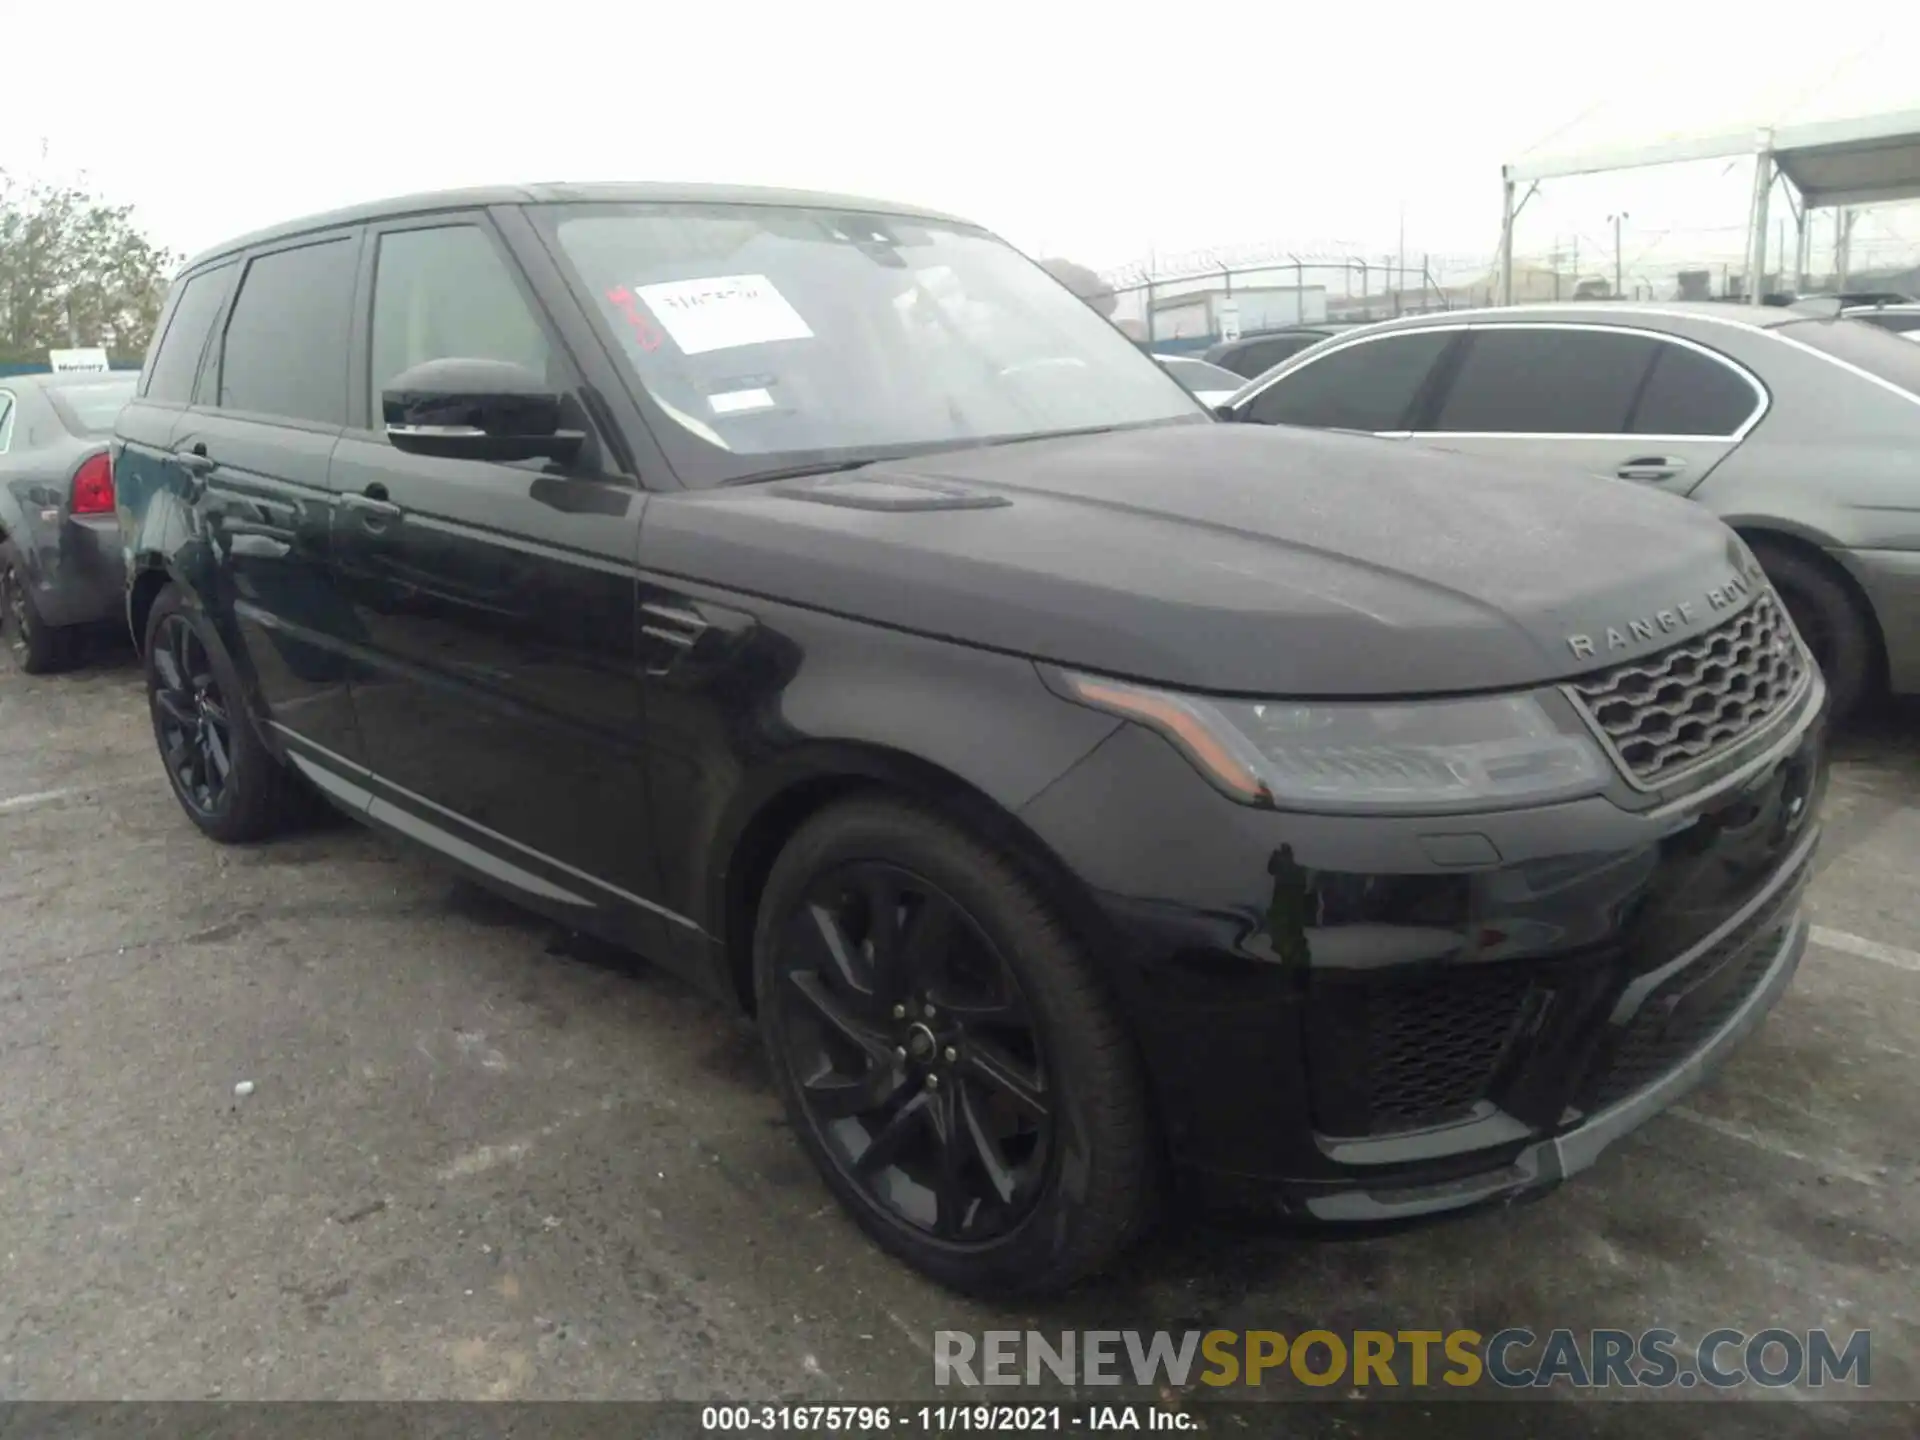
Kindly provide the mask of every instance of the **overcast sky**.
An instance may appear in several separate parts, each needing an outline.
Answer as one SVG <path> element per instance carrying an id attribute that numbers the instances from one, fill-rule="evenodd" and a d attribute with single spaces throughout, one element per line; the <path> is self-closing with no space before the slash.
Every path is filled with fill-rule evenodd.
<path id="1" fill-rule="evenodd" d="M 1260 242 L 1391 251 L 1404 225 L 1408 253 L 1491 255 L 1497 230 L 1499 165 L 1531 148 L 1628 142 L 1658 131 L 1736 128 L 1791 111 L 1814 118 L 1920 106 L 1920 5 L 1878 0 L 1787 12 L 1685 0 L 1590 7 L 1474 4 L 1283 7 L 1268 3 L 1135 6 L 1056 0 L 733 2 L 710 8 L 542 0 L 536 4 L 339 0 L 295 7 L 216 0 L 71 5 L 2 0 L 6 78 L 0 90 L 0 167 L 89 175 L 99 193 L 131 204 L 160 241 L 187 253 L 257 225 L 380 195 L 451 185 L 527 179 L 707 179 L 829 188 L 935 205 L 980 219 L 1029 251 L 1066 254 L 1099 267 L 1213 246 Z M 1623 251 L 1657 261 L 1738 243 L 1752 172 L 1741 162 L 1556 182 L 1523 215 L 1516 249 L 1611 245 L 1610 213 L 1627 211 Z M 1920 238 L 1912 209 L 1881 212 L 1858 234 Z"/>

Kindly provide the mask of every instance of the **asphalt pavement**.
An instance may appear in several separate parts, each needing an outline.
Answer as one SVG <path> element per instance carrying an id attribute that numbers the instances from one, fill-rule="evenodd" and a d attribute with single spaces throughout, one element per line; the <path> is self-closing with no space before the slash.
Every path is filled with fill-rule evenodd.
<path id="1" fill-rule="evenodd" d="M 1871 1329 L 1876 1395 L 1920 1400 L 1920 1189 L 1920 708 L 1890 709 L 1841 742 L 1814 900 L 1816 931 L 1796 985 L 1720 1076 L 1541 1202 L 1398 1233 L 1337 1242 L 1178 1217 L 1114 1278 L 1039 1307 L 1001 1308 L 955 1299 L 883 1257 L 840 1215 L 789 1135 L 750 1028 L 664 974 L 563 933 L 345 821 L 249 850 L 205 842 L 180 813 L 159 771 L 135 661 L 115 651 L 77 673 L 37 679 L 0 669 L 0 1398 L 900 1399 L 933 1394 L 930 1348 L 936 1329 L 1428 1329 L 1536 1327 Z"/>

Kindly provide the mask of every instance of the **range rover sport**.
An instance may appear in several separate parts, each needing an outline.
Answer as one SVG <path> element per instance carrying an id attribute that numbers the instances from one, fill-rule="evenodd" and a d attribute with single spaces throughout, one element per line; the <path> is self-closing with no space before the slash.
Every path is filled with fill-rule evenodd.
<path id="1" fill-rule="evenodd" d="M 1367 437 L 1218 423 L 1118 332 L 1013 249 L 959 218 L 832 196 L 717 188 L 542 186 L 417 196 L 293 223 L 216 248 L 181 273 L 113 449 L 129 589 L 162 764 L 188 818 L 217 842 L 253 841 L 290 822 L 313 792 L 567 924 L 642 952 L 757 1017 L 795 1133 L 836 1196 L 880 1245 L 952 1287 L 996 1294 L 1061 1288 L 1119 1255 L 1170 1189 L 1332 1223 L 1430 1215 L 1551 1187 L 1695 1083 L 1767 1012 L 1794 974 L 1823 785 L 1824 683 L 1745 545 L 1701 508 L 1625 484 L 1408 449 Z"/>

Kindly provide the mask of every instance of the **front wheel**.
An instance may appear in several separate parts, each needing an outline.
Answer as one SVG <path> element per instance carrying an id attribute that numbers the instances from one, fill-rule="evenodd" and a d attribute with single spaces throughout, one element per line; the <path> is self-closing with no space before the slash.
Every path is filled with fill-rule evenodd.
<path id="1" fill-rule="evenodd" d="M 1128 1033 L 1085 956 L 1025 878 L 1002 857 L 934 814 L 890 799 L 837 804 L 805 825 L 776 861 L 761 901 L 755 940 L 755 976 L 761 1026 L 776 1079 L 797 1133 L 837 1197 L 879 1245 L 954 1289 L 988 1296 L 1055 1291 L 1105 1267 L 1142 1229 L 1154 1190 L 1156 1163 L 1139 1065 Z"/>

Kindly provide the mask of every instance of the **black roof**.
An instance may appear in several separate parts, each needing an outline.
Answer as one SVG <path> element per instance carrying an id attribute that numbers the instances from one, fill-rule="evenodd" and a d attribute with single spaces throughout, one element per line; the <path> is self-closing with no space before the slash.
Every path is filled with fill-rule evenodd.
<path id="1" fill-rule="evenodd" d="M 595 183 L 548 182 L 424 192 L 378 200 L 292 220 L 238 237 L 198 254 L 183 268 L 187 270 L 256 245 L 327 228 L 441 210 L 562 202 L 756 204 L 844 210 L 971 225 L 961 217 L 921 207 L 833 193 L 735 185 L 655 182 Z"/>

